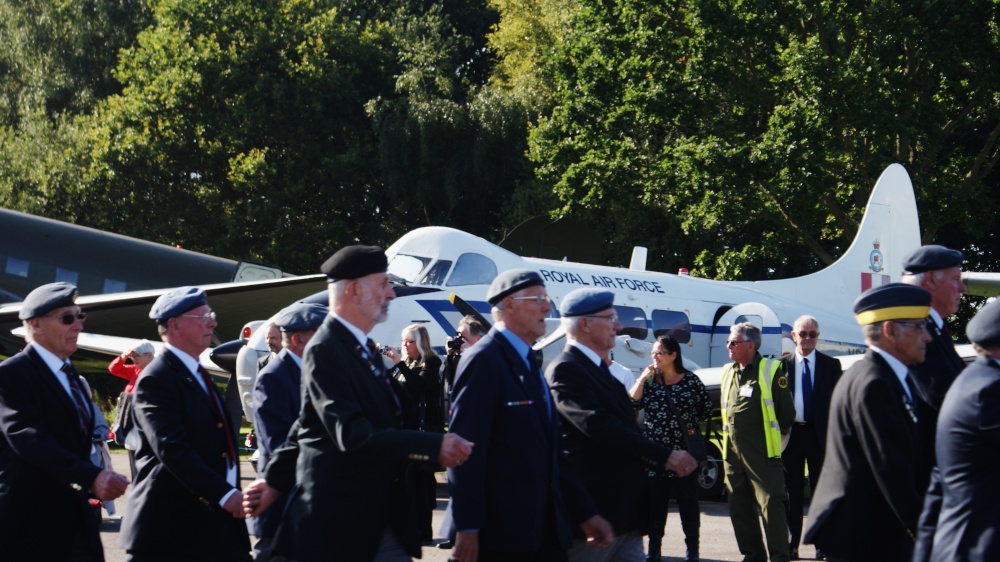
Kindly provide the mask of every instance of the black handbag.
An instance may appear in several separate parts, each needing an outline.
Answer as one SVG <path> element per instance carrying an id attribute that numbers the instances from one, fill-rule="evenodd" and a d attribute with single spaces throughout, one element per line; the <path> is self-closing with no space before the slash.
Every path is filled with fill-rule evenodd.
<path id="1" fill-rule="evenodd" d="M 706 443 L 704 437 L 697 426 L 693 426 L 684 430 L 683 436 L 685 443 L 685 448 L 699 464 L 704 463 L 708 458 Z M 672 398 L 672 391 L 669 386 L 665 385 L 667 389 L 667 397 L 671 407 L 679 420 L 684 421 L 680 411 L 676 406 Z"/>
<path id="2" fill-rule="evenodd" d="M 110 428 L 111 431 L 114 435 L 114 442 L 119 445 L 124 445 L 127 434 L 130 432 L 134 425 L 132 415 L 133 393 L 121 392 L 117 401 L 114 419 Z"/>

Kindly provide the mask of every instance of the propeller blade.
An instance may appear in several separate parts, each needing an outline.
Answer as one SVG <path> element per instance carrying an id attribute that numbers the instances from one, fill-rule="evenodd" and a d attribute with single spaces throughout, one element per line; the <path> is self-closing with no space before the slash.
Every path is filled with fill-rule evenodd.
<path id="1" fill-rule="evenodd" d="M 451 303 L 463 316 L 470 315 L 480 322 L 487 331 L 491 329 L 492 323 L 488 321 L 471 305 L 463 299 L 455 294 L 453 293 L 449 295 L 449 300 Z"/>

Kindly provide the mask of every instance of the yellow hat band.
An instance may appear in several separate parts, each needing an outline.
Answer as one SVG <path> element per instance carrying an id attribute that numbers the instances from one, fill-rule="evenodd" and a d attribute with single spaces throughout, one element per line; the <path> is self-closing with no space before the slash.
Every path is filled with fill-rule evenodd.
<path id="1" fill-rule="evenodd" d="M 856 314 L 856 320 L 861 325 L 865 325 L 888 320 L 913 319 L 926 318 L 929 314 L 930 306 L 899 306 L 873 310 L 867 310 Z"/>

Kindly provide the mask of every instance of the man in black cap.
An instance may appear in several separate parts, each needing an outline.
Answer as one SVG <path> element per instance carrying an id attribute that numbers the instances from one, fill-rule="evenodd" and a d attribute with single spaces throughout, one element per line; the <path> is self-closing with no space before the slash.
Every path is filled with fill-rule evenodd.
<path id="1" fill-rule="evenodd" d="M 854 302 L 854 312 L 869 347 L 863 359 L 848 369 L 835 388 L 830 408 L 827 448 L 821 479 L 813 496 L 803 542 L 815 544 L 832 560 L 859 561 L 909 561 L 912 553 L 923 490 L 917 487 L 915 473 L 917 426 L 919 413 L 908 367 L 922 362 L 929 337 L 926 320 L 931 300 L 930 294 L 921 287 L 892 282 L 865 292 Z"/>
<path id="2" fill-rule="evenodd" d="M 199 355 L 210 345 L 217 322 L 203 291 L 194 287 L 182 287 L 166 293 L 156 300 L 149 314 L 165 344 L 165 350 L 149 364 L 137 380 L 134 392 L 133 414 L 141 440 L 136 455 L 136 483 L 127 503 L 127 514 L 121 528 L 121 545 L 126 549 L 128 562 L 179 560 L 227 562 L 250 561 L 250 545 L 242 508 L 243 496 L 239 489 L 239 460 L 236 450 L 236 431 L 232 425 L 223 399 L 207 371 L 199 364 Z"/>
<path id="3" fill-rule="evenodd" d="M 247 513 L 254 515 L 274 501 L 275 490 L 291 491 L 281 527 L 275 536 L 273 552 L 294 561 L 308 562 L 338 559 L 357 561 L 407 560 L 421 554 L 421 539 L 410 499 L 411 490 L 406 478 L 408 466 L 414 462 L 455 466 L 469 457 L 473 445 L 455 434 L 424 433 L 417 430 L 417 410 L 398 384 L 386 375 L 382 359 L 366 334 L 386 318 L 394 292 L 387 275 L 387 259 L 382 249 L 374 246 L 349 246 L 338 251 L 320 268 L 329 278 L 330 314 L 305 348 L 302 370 L 303 398 L 301 414 L 289 434 L 289 441 L 273 455 L 263 478 L 248 489 Z M 294 477 L 290 477 L 289 465 L 295 465 Z"/>
<path id="4" fill-rule="evenodd" d="M 258 461 L 258 472 L 262 474 L 272 453 L 284 443 L 301 407 L 301 365 L 305 347 L 329 313 L 328 307 L 320 304 L 299 302 L 280 310 L 271 323 L 280 331 L 280 343 L 283 348 L 256 376 L 253 393 L 254 422 L 260 453 Z M 281 501 L 279 505 L 273 506 L 256 518 L 254 524 L 254 534 L 259 540 L 254 546 L 255 560 L 269 560 L 271 542 L 280 521 Z"/>
<path id="5" fill-rule="evenodd" d="M 91 437 L 95 423 L 91 401 L 68 359 L 77 350 L 77 339 L 86 316 L 76 304 L 77 288 L 67 283 L 52 283 L 34 289 L 23 302 L 19 313 L 28 343 L 25 349 L 0 364 L 0 524 L 4 537 L 2 545 L 4 560 L 29 560 L 104 561 L 99 531 L 100 515 L 88 504 L 91 496 L 106 501 L 122 496 L 128 483 L 127 477 L 97 467 L 90 462 Z"/>
<path id="6" fill-rule="evenodd" d="M 560 420 L 530 344 L 546 333 L 545 319 L 551 309 L 542 278 L 535 270 L 515 269 L 499 274 L 486 293 L 496 325 L 465 354 L 456 376 L 449 430 L 465 436 L 480 446 L 467 463 L 449 470 L 449 486 L 456 538 L 452 558 L 461 562 L 508 560 L 547 562 L 566 560 L 572 537 L 571 526 L 578 525 L 596 545 L 603 546 L 614 540 L 610 525 L 600 516 L 578 476 L 562 452 Z"/>
<path id="7" fill-rule="evenodd" d="M 583 533 L 575 530 L 569 557 L 571 561 L 643 562 L 645 558 L 643 543 L 646 499 L 643 494 L 647 471 L 666 468 L 685 477 L 697 468 L 698 462 L 685 450 L 672 450 L 643 436 L 636 419 L 632 401 L 602 359 L 614 347 L 616 332 L 622 328 L 613 307 L 614 293 L 603 289 L 579 288 L 564 296 L 559 308 L 568 342 L 563 351 L 548 367 L 546 375 L 562 424 L 567 457 L 581 476 L 599 511 L 613 526 L 616 538 L 606 549 L 596 550 L 588 547 Z M 696 545 L 690 554 L 697 561 L 698 554 Z"/>
<path id="8" fill-rule="evenodd" d="M 996 500 L 1000 493 L 1000 480 L 996 475 L 997 464 L 1000 459 L 1000 301 L 994 301 L 982 308 L 967 326 L 966 333 L 974 343 L 980 355 L 953 383 L 943 402 L 938 420 L 937 467 L 934 484 L 941 489 L 940 516 L 935 513 L 936 527 L 920 526 L 920 543 L 933 545 L 928 554 L 929 560 L 1000 560 L 1000 504 Z"/>

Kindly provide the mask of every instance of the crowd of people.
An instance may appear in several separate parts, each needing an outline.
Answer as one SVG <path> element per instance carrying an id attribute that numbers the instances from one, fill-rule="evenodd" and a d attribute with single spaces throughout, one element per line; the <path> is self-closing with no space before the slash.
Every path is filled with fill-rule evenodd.
<path id="1" fill-rule="evenodd" d="M 114 472 L 97 451 L 107 430 L 84 381 L 69 362 L 85 319 L 74 285 L 56 282 L 31 291 L 20 309 L 28 346 L 0 365 L 0 527 L 22 540 L 4 542 L 10 560 L 103 561 L 94 503 L 119 498 L 131 484 L 119 541 L 129 561 L 408 561 L 434 540 L 431 518 L 437 501 L 435 471 L 447 469 L 449 502 L 442 533 L 454 561 L 660 561 L 669 499 L 678 504 L 687 562 L 700 561 L 700 512 L 695 472 L 704 456 L 704 429 L 715 408 L 700 377 L 685 369 L 680 344 L 670 336 L 658 336 L 639 378 L 618 374 L 610 354 L 621 326 L 611 290 L 579 288 L 561 298 L 558 311 L 568 343 L 544 371 L 533 345 L 545 332 L 552 303 L 540 274 L 523 268 L 501 272 L 488 289 L 493 328 L 467 315 L 441 358 L 422 324 L 405 327 L 399 348 L 377 346 L 366 334 L 387 317 L 394 296 L 384 251 L 375 246 L 348 246 L 334 253 L 320 268 L 329 278 L 329 306 L 297 303 L 279 312 L 267 326 L 270 352 L 259 369 L 253 392 L 260 478 L 241 491 L 236 435 L 225 401 L 197 358 L 210 343 L 217 319 L 203 290 L 185 286 L 159 296 L 149 313 L 164 344 L 159 355 L 147 341 L 112 361 L 110 372 L 128 380 L 131 479 Z M 843 373 L 838 361 L 817 350 L 821 321 L 806 314 L 790 328 L 796 351 L 779 358 L 761 356 L 761 329 L 748 321 L 731 326 L 720 392 L 722 451 L 733 532 L 745 562 L 798 560 L 801 543 L 817 545 L 817 558 L 835 561 L 999 560 L 1000 543 L 994 498 L 1000 386 L 1000 302 L 988 303 L 965 328 L 981 357 L 965 369 L 943 320 L 955 313 L 962 293 L 961 252 L 926 245 L 903 259 L 904 281 L 871 288 L 855 300 L 853 312 L 869 348 L 863 358 Z M 803 530 L 805 490 L 813 492 Z M 252 545 L 245 518 L 253 518 Z"/>

